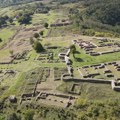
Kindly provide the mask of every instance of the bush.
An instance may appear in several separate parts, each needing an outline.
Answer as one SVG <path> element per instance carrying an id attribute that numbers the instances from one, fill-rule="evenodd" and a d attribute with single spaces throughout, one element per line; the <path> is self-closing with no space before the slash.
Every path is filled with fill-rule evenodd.
<path id="1" fill-rule="evenodd" d="M 49 24 L 47 23 L 45 23 L 44 26 L 46 28 L 48 28 Z"/>
<path id="2" fill-rule="evenodd" d="M 78 108 L 85 108 L 83 107 L 87 106 L 87 100 L 86 99 L 82 99 L 80 98 L 76 100 L 76 102 L 75 107 Z"/>
<path id="3" fill-rule="evenodd" d="M 35 33 L 34 36 L 36 39 L 39 38 L 39 34 L 37 33 Z"/>
<path id="4" fill-rule="evenodd" d="M 40 31 L 40 35 L 43 36 L 44 32 L 45 31 Z"/>
<path id="5" fill-rule="evenodd" d="M 13 23 L 13 19 L 11 18 L 9 18 L 9 22 L 12 24 Z"/>
<path id="6" fill-rule="evenodd" d="M 103 32 L 102 33 L 100 32 L 96 32 L 95 35 L 97 37 L 104 37 L 105 36 Z"/>
<path id="7" fill-rule="evenodd" d="M 25 112 L 24 119 L 27 120 L 33 120 L 34 115 L 34 111 L 32 110 L 28 110 Z"/>
<path id="8" fill-rule="evenodd" d="M 95 31 L 92 29 L 85 29 L 87 30 L 83 30 L 82 33 L 84 35 L 94 36 L 95 35 Z"/>
<path id="9" fill-rule="evenodd" d="M 19 23 L 22 24 L 29 24 L 31 20 L 31 15 L 29 14 L 25 14 L 21 16 L 20 16 L 18 20 Z"/>

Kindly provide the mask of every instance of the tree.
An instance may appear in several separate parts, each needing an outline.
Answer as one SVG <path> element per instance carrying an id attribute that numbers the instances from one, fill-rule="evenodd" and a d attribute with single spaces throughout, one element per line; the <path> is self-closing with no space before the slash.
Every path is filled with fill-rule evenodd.
<path id="1" fill-rule="evenodd" d="M 6 24 L 6 19 L 4 17 L 0 17 L 0 26 L 2 26 Z"/>
<path id="2" fill-rule="evenodd" d="M 40 31 L 40 35 L 43 36 L 44 32 L 45 31 Z"/>
<path id="3" fill-rule="evenodd" d="M 34 44 L 34 46 L 33 46 L 37 53 L 45 51 L 44 50 L 44 49 L 42 45 L 39 41 L 35 41 Z"/>
<path id="4" fill-rule="evenodd" d="M 45 23 L 44 26 L 46 28 L 48 28 L 49 24 L 47 23 Z"/>
<path id="5" fill-rule="evenodd" d="M 11 18 L 9 18 L 9 22 L 12 24 L 13 23 L 13 19 Z"/>
<path id="6" fill-rule="evenodd" d="M 4 20 L 8 20 L 10 18 L 6 15 L 2 18 L 4 18 Z"/>
<path id="7" fill-rule="evenodd" d="M 38 33 L 35 33 L 34 36 L 37 40 L 39 37 L 40 37 Z"/>
<path id="8" fill-rule="evenodd" d="M 70 46 L 70 51 L 73 55 L 74 59 L 75 57 L 76 48 L 74 44 Z"/>
<path id="9" fill-rule="evenodd" d="M 0 42 L 2 42 L 3 41 L 0 37 Z"/>
<path id="10" fill-rule="evenodd" d="M 21 24 L 29 24 L 31 19 L 31 18 L 30 14 L 25 14 L 21 16 L 19 16 L 18 22 Z"/>

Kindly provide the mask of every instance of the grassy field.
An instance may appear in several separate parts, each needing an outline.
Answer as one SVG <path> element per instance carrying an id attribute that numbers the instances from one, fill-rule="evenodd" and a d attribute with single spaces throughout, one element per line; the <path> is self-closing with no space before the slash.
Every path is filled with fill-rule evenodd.
<path id="1" fill-rule="evenodd" d="M 65 47 L 69 47 L 71 44 L 71 40 L 69 40 L 73 38 L 71 36 L 67 36 L 65 37 L 51 37 L 44 40 L 41 42 L 45 45 L 46 44 L 50 44 L 52 46 L 56 46 Z"/>
<path id="2" fill-rule="evenodd" d="M 11 28 L 7 27 L 9 28 L 4 28 L 0 30 L 0 37 L 3 41 L 0 43 L 0 47 L 6 43 L 8 42 L 9 38 L 13 36 L 15 33 L 15 29 Z"/>
<path id="3" fill-rule="evenodd" d="M 120 53 L 119 52 L 115 53 L 108 54 L 97 56 L 91 56 L 84 53 L 84 51 L 79 48 L 77 48 L 78 54 L 75 54 L 75 60 L 71 54 L 71 57 L 73 61 L 73 65 L 76 66 L 81 66 L 95 64 L 107 62 L 115 61 L 120 60 Z"/>
<path id="4" fill-rule="evenodd" d="M 11 7 L 8 7 L 4 8 L 0 8 L 0 16 L 5 16 L 6 15 L 10 16 L 13 15 L 13 9 L 12 11 Z"/>
<path id="5" fill-rule="evenodd" d="M 32 24 L 39 23 L 43 23 L 48 22 L 49 24 L 53 22 L 56 18 L 57 14 L 55 11 L 52 11 L 47 14 L 34 14 L 32 18 Z"/>
<path id="6" fill-rule="evenodd" d="M 118 92 L 116 92 L 111 89 L 111 85 L 105 84 L 101 84 L 89 83 L 85 83 L 79 82 L 81 83 L 78 83 L 80 87 L 79 86 L 80 94 L 80 98 L 81 98 L 88 101 L 94 101 L 92 100 L 96 101 L 100 101 L 105 102 L 109 99 L 110 100 L 112 100 L 114 97 L 114 101 L 116 99 L 120 99 L 120 93 Z M 70 90 L 73 84 L 77 82 L 66 82 L 68 83 L 63 82 L 63 84 L 57 88 L 59 90 L 65 92 L 65 93 L 70 92 Z"/>
<path id="7" fill-rule="evenodd" d="M 1 50 L 0 53 L 0 57 L 1 59 L 7 56 L 8 54 L 9 56 L 9 50 Z"/>

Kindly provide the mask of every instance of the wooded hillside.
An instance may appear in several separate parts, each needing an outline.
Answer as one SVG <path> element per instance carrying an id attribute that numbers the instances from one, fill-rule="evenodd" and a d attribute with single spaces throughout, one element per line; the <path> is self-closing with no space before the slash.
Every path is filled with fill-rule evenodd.
<path id="1" fill-rule="evenodd" d="M 89 33 L 94 35 L 94 30 L 105 32 L 106 31 L 110 33 L 111 35 L 110 31 L 115 33 L 116 34 L 120 33 L 120 2 L 119 0 L 115 0 L 114 2 L 111 0 L 83 0 L 79 0 L 80 2 L 78 6 L 74 8 L 71 8 L 70 11 L 71 14 L 70 17 L 72 19 L 76 26 L 81 26 L 79 27 L 83 30 L 88 29 L 90 30 Z"/>

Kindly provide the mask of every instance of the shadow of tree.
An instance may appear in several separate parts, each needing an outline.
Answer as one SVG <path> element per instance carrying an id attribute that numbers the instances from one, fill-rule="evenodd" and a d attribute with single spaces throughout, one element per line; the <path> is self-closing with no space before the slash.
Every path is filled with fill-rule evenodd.
<path id="1" fill-rule="evenodd" d="M 84 60 L 80 58 L 76 58 L 75 56 L 75 60 L 78 62 L 84 62 Z"/>
<path id="2" fill-rule="evenodd" d="M 75 51 L 75 54 L 80 54 L 80 52 L 79 51 Z"/>

